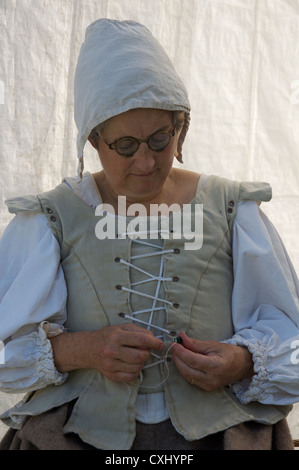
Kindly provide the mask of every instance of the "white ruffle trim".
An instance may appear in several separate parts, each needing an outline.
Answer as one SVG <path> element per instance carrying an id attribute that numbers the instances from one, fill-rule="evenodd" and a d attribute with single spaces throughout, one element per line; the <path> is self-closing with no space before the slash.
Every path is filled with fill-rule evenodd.
<path id="1" fill-rule="evenodd" d="M 39 379 L 35 385 L 35 389 L 44 387 L 50 384 L 61 385 L 66 380 L 67 374 L 60 373 L 55 367 L 52 348 L 49 338 L 53 337 L 63 332 L 64 328 L 60 325 L 43 321 L 38 328 L 36 342 L 36 346 L 33 357 L 35 362 L 35 365 Z"/>
<path id="2" fill-rule="evenodd" d="M 55 336 L 63 332 L 64 328 L 60 325 L 43 321 L 40 324 L 36 333 L 36 347 L 32 357 L 37 374 L 39 378 L 34 384 L 34 391 L 45 387 L 51 384 L 60 385 L 65 382 L 68 374 L 63 374 L 58 371 L 55 366 L 51 344 L 48 338 Z M 16 405 L 1 414 L 1 421 L 8 426 L 19 429 L 27 416 L 22 414 L 19 415 L 18 411 L 28 399 L 31 395 L 33 391 L 29 391 L 24 396 Z"/>
<path id="3" fill-rule="evenodd" d="M 261 401 L 267 397 L 266 387 L 269 380 L 269 375 L 267 371 L 267 360 L 270 347 L 264 343 L 258 340 L 247 340 L 239 335 L 235 335 L 231 340 L 225 341 L 228 343 L 240 346 L 246 346 L 252 355 L 254 366 L 254 371 L 255 373 L 251 379 L 245 379 L 236 383 L 231 385 L 231 389 L 242 404 L 246 404 L 252 401 Z"/>
<path id="4" fill-rule="evenodd" d="M 64 327 L 62 325 L 54 323 L 49 323 L 48 321 L 44 321 L 40 323 L 40 327 L 46 334 L 48 339 L 49 338 L 50 338 L 58 335 L 65 331 Z"/>

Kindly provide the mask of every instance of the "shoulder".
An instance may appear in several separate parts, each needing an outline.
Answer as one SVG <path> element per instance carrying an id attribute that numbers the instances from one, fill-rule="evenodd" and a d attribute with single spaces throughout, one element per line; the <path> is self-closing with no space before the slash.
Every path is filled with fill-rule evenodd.
<path id="1" fill-rule="evenodd" d="M 177 168 L 173 168 L 172 173 L 173 178 L 181 182 L 197 184 L 200 178 L 200 173 L 189 170 L 186 170 Z"/>
<path id="2" fill-rule="evenodd" d="M 226 196 L 230 199 L 234 199 L 234 202 L 241 201 L 246 201 L 248 200 L 255 201 L 258 203 L 270 201 L 272 197 L 272 189 L 269 183 L 265 182 L 255 181 L 240 181 L 227 178 L 215 175 L 202 175 L 206 180 L 207 184 L 206 185 L 211 192 L 221 195 L 221 197 Z"/>
<path id="3" fill-rule="evenodd" d="M 173 194 L 175 198 L 180 200 L 182 204 L 189 203 L 196 195 L 201 175 L 196 172 L 186 170 L 174 168 L 172 172 L 172 188 Z"/>

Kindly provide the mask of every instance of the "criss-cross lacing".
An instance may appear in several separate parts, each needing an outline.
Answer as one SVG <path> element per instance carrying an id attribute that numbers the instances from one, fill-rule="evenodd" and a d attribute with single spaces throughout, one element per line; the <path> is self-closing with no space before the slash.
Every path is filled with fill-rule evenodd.
<path id="1" fill-rule="evenodd" d="M 145 278 L 136 282 L 131 282 L 130 287 L 120 285 L 116 286 L 117 288 L 130 293 L 147 299 L 152 302 L 149 308 L 134 311 L 130 314 L 120 313 L 122 317 L 144 326 L 148 329 L 154 330 L 155 336 L 165 340 L 165 335 L 170 341 L 174 339 L 170 331 L 154 323 L 154 314 L 158 312 L 165 315 L 165 306 L 169 305 L 173 306 L 174 304 L 168 300 L 159 296 L 162 283 L 166 281 L 176 281 L 178 277 L 167 277 L 163 276 L 164 266 L 164 254 L 177 253 L 180 251 L 175 249 L 164 250 L 162 245 L 144 240 L 136 238 L 132 240 L 132 255 L 129 261 L 116 257 L 116 261 L 146 276 Z M 142 267 L 136 266 L 135 261 L 144 259 L 155 256 L 160 256 L 159 272 L 156 274 L 149 272 Z M 138 291 L 138 286 L 156 281 L 155 291 L 153 295 Z M 140 254 L 134 255 L 134 244 L 138 244 L 151 249 L 155 249 L 155 251 L 150 251 Z M 144 366 L 144 368 L 152 367 L 164 361 L 162 357 L 152 351 L 151 354 L 158 360 Z M 146 320 L 138 318 L 142 314 L 149 314 Z M 151 232 L 146 233 L 151 234 Z"/>

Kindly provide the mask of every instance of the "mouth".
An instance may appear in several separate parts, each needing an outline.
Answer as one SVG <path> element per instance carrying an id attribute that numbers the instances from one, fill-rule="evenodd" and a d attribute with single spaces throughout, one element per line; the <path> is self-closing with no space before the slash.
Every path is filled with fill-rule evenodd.
<path id="1" fill-rule="evenodd" d="M 144 178 L 149 177 L 155 174 L 156 172 L 156 170 L 153 170 L 153 171 L 146 173 L 131 173 L 131 176 L 139 178 Z"/>

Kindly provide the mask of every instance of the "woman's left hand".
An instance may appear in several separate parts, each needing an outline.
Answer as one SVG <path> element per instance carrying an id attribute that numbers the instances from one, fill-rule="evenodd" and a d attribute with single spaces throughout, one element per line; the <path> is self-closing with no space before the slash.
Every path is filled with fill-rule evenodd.
<path id="1" fill-rule="evenodd" d="M 182 377 L 192 384 L 206 391 L 211 391 L 230 384 L 245 378 L 250 378 L 254 375 L 252 357 L 247 348 L 219 342 L 215 341 L 202 341 L 190 338 L 183 332 L 179 334 L 183 341 L 182 344 L 175 344 L 172 348 L 172 357 L 177 368 Z"/>

